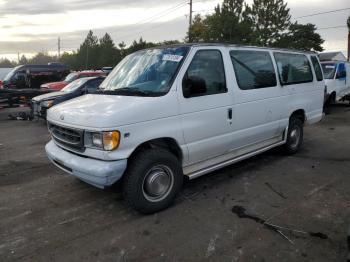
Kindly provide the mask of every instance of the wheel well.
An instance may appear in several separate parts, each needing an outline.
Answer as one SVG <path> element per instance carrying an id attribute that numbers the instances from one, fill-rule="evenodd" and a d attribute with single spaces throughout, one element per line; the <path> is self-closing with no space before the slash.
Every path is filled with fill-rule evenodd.
<path id="1" fill-rule="evenodd" d="M 306 119 L 305 112 L 303 109 L 299 109 L 295 111 L 291 114 L 290 119 L 293 117 L 295 117 L 301 120 L 302 122 L 303 123 L 304 123 Z"/>
<path id="2" fill-rule="evenodd" d="M 131 158 L 139 152 L 139 151 L 148 149 L 153 148 L 161 148 L 169 150 L 169 152 L 173 153 L 178 159 L 181 163 L 182 162 L 183 156 L 182 151 L 175 139 L 166 137 L 167 138 L 161 138 L 150 140 L 139 145 L 133 152 L 130 157 Z"/>

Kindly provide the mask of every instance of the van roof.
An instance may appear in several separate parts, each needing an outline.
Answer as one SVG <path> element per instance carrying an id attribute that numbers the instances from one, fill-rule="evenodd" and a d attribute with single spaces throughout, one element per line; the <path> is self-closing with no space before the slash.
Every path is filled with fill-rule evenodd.
<path id="1" fill-rule="evenodd" d="M 168 45 L 160 46 L 158 46 L 162 48 L 167 47 L 176 47 L 187 46 L 191 47 L 204 46 L 212 46 L 231 47 L 236 47 L 253 48 L 265 50 L 285 51 L 301 53 L 312 54 L 317 54 L 317 52 L 311 51 L 305 51 L 301 50 L 284 48 L 268 47 L 255 46 L 247 45 L 243 45 L 227 43 L 208 43 L 202 42 L 204 43 L 187 43 Z M 147 48 L 149 49 L 158 48 L 156 47 L 150 47 L 152 48 Z"/>

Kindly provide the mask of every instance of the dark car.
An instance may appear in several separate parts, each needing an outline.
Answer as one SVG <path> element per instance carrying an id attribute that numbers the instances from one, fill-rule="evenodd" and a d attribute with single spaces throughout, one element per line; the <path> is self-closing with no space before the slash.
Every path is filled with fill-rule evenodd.
<path id="1" fill-rule="evenodd" d="M 75 80 L 69 84 L 60 91 L 56 92 L 53 92 L 46 94 L 34 97 L 31 104 L 32 110 L 34 116 L 38 116 L 46 119 L 46 111 L 51 107 L 58 104 L 63 102 L 80 96 L 89 93 L 94 93 L 105 78 L 106 77 L 100 76 L 98 77 L 87 77 Z"/>
<path id="2" fill-rule="evenodd" d="M 44 83 L 61 80 L 70 73 L 70 69 L 66 65 L 58 63 L 51 64 L 51 63 L 47 65 L 21 65 L 14 68 L 8 73 L 4 79 L 0 84 L 0 98 L 7 99 L 10 106 L 15 103 L 19 103 L 20 100 L 26 100 L 31 98 L 40 94 L 49 92 L 40 90 L 40 86 Z"/>

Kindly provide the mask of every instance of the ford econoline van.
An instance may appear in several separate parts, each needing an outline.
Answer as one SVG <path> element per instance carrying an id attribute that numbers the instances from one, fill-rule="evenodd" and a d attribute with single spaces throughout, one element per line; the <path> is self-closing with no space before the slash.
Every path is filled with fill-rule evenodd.
<path id="1" fill-rule="evenodd" d="M 346 100 L 350 101 L 349 97 L 350 93 L 350 62 L 334 61 L 324 62 L 320 62 L 323 70 L 325 82 L 327 89 L 325 103 L 332 104 L 338 101 Z"/>
<path id="2" fill-rule="evenodd" d="M 46 151 L 49 158 L 57 167 L 94 186 L 104 188 L 122 180 L 125 199 L 137 210 L 144 213 L 152 213 L 168 207 L 173 201 L 181 187 L 184 176 L 192 179 L 281 145 L 288 154 L 296 153 L 303 143 L 303 124 L 312 124 L 322 120 L 325 83 L 317 54 L 287 50 L 216 44 L 189 44 L 152 48 L 136 52 L 124 58 L 101 84 L 99 93 L 86 95 L 63 103 L 48 110 L 47 120 L 52 139 L 46 146 Z"/>

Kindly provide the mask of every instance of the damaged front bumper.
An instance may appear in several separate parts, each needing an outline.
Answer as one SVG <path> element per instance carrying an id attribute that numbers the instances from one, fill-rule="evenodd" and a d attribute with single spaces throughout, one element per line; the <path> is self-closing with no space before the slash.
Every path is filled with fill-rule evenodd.
<path id="1" fill-rule="evenodd" d="M 72 153 L 65 150 L 56 145 L 52 139 L 45 147 L 46 152 L 49 159 L 58 167 L 68 173 L 90 184 L 99 188 L 104 188 L 113 184 L 121 178 L 127 166 L 127 160 L 125 159 L 114 161 L 106 161 L 83 157 Z"/>

